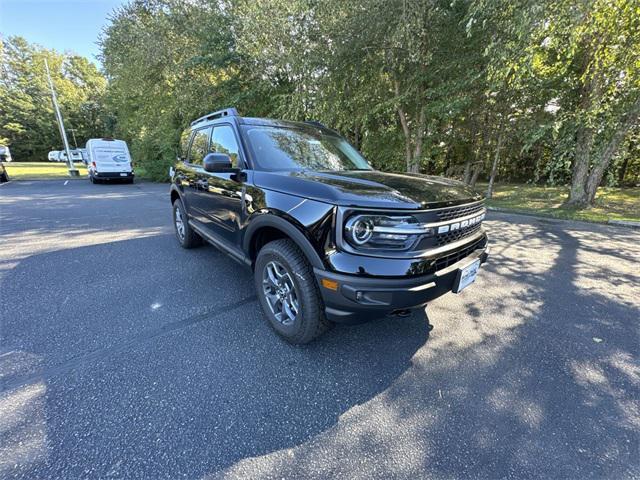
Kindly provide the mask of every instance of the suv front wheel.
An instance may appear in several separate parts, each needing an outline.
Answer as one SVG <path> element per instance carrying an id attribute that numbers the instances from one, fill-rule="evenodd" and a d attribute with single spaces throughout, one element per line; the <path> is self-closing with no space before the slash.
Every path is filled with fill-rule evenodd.
<path id="1" fill-rule="evenodd" d="M 173 217 L 175 233 L 178 240 L 181 246 L 186 249 L 193 248 L 202 244 L 202 239 L 191 227 L 188 223 L 187 218 L 183 204 L 180 199 L 176 199 L 173 204 Z"/>
<path id="2" fill-rule="evenodd" d="M 263 310 L 274 330 L 291 343 L 302 344 L 309 342 L 330 328 L 331 324 L 325 317 L 323 304 L 311 266 L 297 246 L 291 240 L 276 240 L 265 245 L 259 252 L 254 271 L 255 287 Z"/>

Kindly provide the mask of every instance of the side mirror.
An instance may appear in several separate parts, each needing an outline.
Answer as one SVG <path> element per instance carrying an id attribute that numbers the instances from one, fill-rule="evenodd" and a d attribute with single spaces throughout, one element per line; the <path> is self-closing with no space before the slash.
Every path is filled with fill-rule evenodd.
<path id="1" fill-rule="evenodd" d="M 230 156 L 226 154 L 222 153 L 208 153 L 203 160 L 203 166 L 205 171 L 213 173 L 220 172 L 228 172 L 232 170 L 232 165 Z"/>

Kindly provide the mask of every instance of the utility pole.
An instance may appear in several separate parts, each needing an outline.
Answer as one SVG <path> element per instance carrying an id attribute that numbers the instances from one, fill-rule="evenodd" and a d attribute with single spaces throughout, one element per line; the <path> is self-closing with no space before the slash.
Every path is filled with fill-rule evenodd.
<path id="1" fill-rule="evenodd" d="M 72 157 L 61 113 L 58 105 L 57 98 L 51 77 L 47 59 L 44 60 L 49 84 L 51 91 L 52 100 L 57 121 L 67 157 L 67 160 L 69 175 L 73 177 L 79 176 L 79 171 L 75 167 Z"/>

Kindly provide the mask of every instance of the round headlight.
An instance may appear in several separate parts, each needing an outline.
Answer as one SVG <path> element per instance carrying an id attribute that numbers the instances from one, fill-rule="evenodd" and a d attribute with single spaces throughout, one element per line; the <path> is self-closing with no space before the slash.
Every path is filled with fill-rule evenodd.
<path id="1" fill-rule="evenodd" d="M 374 226 L 372 219 L 368 217 L 356 217 L 348 220 L 346 227 L 349 232 L 353 242 L 358 245 L 362 245 L 368 242 L 372 238 Z"/>

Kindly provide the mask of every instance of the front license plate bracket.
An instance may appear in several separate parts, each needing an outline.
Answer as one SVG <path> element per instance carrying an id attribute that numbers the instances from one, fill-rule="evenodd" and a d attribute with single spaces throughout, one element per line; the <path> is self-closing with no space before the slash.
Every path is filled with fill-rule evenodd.
<path id="1" fill-rule="evenodd" d="M 458 270 L 457 274 L 452 291 L 455 293 L 459 293 L 465 288 L 472 284 L 475 280 L 480 266 L 480 258 L 464 266 Z"/>

